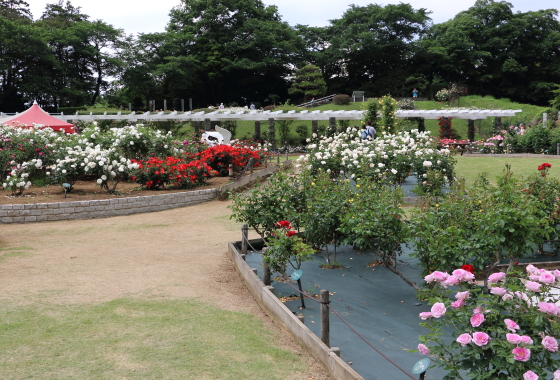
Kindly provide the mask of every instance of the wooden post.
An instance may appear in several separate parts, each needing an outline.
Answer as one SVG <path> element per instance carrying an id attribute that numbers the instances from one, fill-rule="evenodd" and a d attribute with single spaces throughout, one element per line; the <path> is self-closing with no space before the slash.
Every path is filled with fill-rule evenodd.
<path id="1" fill-rule="evenodd" d="M 254 137 L 256 140 L 260 140 L 261 136 L 261 122 L 259 121 L 255 121 L 254 127 L 255 131 L 254 133 Z"/>
<path id="2" fill-rule="evenodd" d="M 330 117 L 329 120 L 329 126 L 330 130 L 335 131 L 336 131 L 336 118 L 334 117 Z"/>
<path id="3" fill-rule="evenodd" d="M 280 163 L 280 154 L 278 151 L 277 156 L 277 165 L 281 164 Z"/>
<path id="4" fill-rule="evenodd" d="M 204 121 L 204 130 L 206 131 L 210 131 L 211 129 L 211 119 L 207 118 L 205 118 Z"/>
<path id="5" fill-rule="evenodd" d="M 318 120 L 312 120 L 312 134 L 315 134 L 315 137 L 319 138 L 318 133 Z"/>
<path id="6" fill-rule="evenodd" d="M 328 306 L 329 298 L 329 294 L 328 290 L 322 289 L 320 293 L 321 307 L 320 311 L 321 323 L 321 339 L 324 344 L 330 347 L 329 320 L 329 310 Z"/>
<path id="7" fill-rule="evenodd" d="M 507 144 L 506 147 L 506 153 L 509 154 L 511 153 L 511 144 Z"/>
<path id="8" fill-rule="evenodd" d="M 233 168 L 233 164 L 229 164 L 229 177 L 233 177 L 234 175 Z"/>
<path id="9" fill-rule="evenodd" d="M 474 120 L 470 119 L 468 121 L 468 138 L 471 142 L 475 140 L 475 127 Z"/>
<path id="10" fill-rule="evenodd" d="M 269 126 L 268 129 L 267 138 L 270 144 L 271 143 L 272 145 L 271 147 L 274 151 L 276 146 L 275 126 L 275 122 L 274 118 L 269 118 L 268 121 Z"/>
<path id="11" fill-rule="evenodd" d="M 423 118 L 418 118 L 418 131 L 420 132 L 424 132 L 425 130 L 425 119 Z"/>
<path id="12" fill-rule="evenodd" d="M 269 286 L 271 285 L 271 272 L 268 263 L 263 260 L 262 262 L 263 276 L 263 281 L 264 285 Z M 264 256 L 269 248 L 265 246 L 262 250 L 262 255 Z"/>
<path id="13" fill-rule="evenodd" d="M 560 143 L 557 143 L 557 155 L 560 155 Z"/>
<path id="14" fill-rule="evenodd" d="M 248 246 L 248 226 L 245 222 L 242 226 L 242 242 L 241 253 L 242 255 L 246 255 L 247 254 Z"/>

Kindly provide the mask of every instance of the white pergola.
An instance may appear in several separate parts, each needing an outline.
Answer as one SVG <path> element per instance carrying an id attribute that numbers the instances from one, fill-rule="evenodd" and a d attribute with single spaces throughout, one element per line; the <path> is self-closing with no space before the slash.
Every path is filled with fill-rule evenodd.
<path id="1" fill-rule="evenodd" d="M 229 120 L 240 121 L 264 121 L 272 119 L 277 121 L 286 120 L 310 120 L 314 121 L 329 120 L 361 120 L 365 111 L 354 110 L 346 111 L 342 110 L 336 111 L 310 111 L 306 110 L 300 111 L 266 111 L 248 110 L 235 113 L 228 111 L 216 111 L 208 113 L 202 112 L 177 112 L 137 113 L 110 115 L 106 113 L 102 115 L 77 115 L 52 114 L 50 115 L 64 121 L 93 121 L 98 120 L 161 121 L 169 120 L 188 121 L 225 121 Z M 438 119 L 442 117 L 451 117 L 455 119 L 463 119 L 472 120 L 485 119 L 489 117 L 512 117 L 523 110 L 478 110 L 456 109 L 446 109 L 444 110 L 400 110 L 395 113 L 396 118 L 409 118 Z M 0 113 L 0 125 L 3 117 L 8 115 Z"/>

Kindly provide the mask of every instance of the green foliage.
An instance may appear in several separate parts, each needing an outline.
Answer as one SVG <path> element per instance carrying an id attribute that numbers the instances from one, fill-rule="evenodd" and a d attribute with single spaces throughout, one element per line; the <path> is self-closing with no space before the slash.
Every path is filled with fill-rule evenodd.
<path id="1" fill-rule="evenodd" d="M 296 71 L 294 81 L 288 92 L 291 94 L 303 94 L 305 98 L 320 96 L 324 95 L 326 91 L 326 85 L 319 68 L 313 65 L 307 65 Z"/>
<path id="2" fill-rule="evenodd" d="M 381 130 L 390 134 L 394 134 L 396 131 L 397 122 L 396 124 L 395 112 L 397 108 L 397 104 L 396 100 L 389 95 L 385 95 L 380 99 L 381 107 L 381 125 L 380 123 Z"/>
<path id="3" fill-rule="evenodd" d="M 371 121 L 371 126 L 375 128 L 377 132 L 379 127 L 379 122 L 378 115 L 381 108 L 381 103 L 379 99 L 374 98 L 370 98 L 364 103 L 363 107 L 365 111 L 362 119 L 362 123 L 367 123 L 367 121 Z"/>
<path id="4" fill-rule="evenodd" d="M 290 220 L 292 225 L 298 230 L 302 224 L 301 220 L 305 202 L 305 194 L 301 189 L 297 179 L 293 177 L 289 176 L 285 173 L 280 172 L 272 175 L 266 185 L 256 184 L 253 188 L 241 193 L 233 194 L 233 204 L 229 206 L 232 210 L 232 217 L 238 222 L 246 223 L 252 228 L 263 238 L 270 236 L 275 227 L 276 223 L 281 220 Z"/>
<path id="5" fill-rule="evenodd" d="M 534 252 L 543 241 L 549 238 L 557 217 L 556 206 L 560 188 L 558 180 L 539 175 L 521 181 L 514 178 L 508 165 L 496 185 L 492 185 L 484 176 L 480 176 L 469 193 L 469 197 L 465 197 L 459 188 L 437 198 L 427 198 L 421 206 L 413 211 L 411 219 L 411 242 L 416 248 L 415 256 L 419 258 L 425 275 L 434 270 L 447 271 L 469 262 L 478 270 L 483 270 L 486 265 L 508 258 L 511 263 L 527 254 Z"/>
<path id="6" fill-rule="evenodd" d="M 401 205 L 404 194 L 400 187 L 393 188 L 365 179 L 357 179 L 355 189 L 348 199 L 347 211 L 342 215 L 340 230 L 344 236 L 344 243 L 355 247 L 360 250 L 371 250 L 381 257 L 384 263 L 388 265 L 396 263 L 396 256 L 401 253 L 401 244 L 405 242 L 408 232 L 403 219 L 404 214 Z"/>
<path id="7" fill-rule="evenodd" d="M 350 189 L 347 181 L 342 178 L 334 178 L 324 171 L 320 171 L 316 176 L 312 177 L 308 171 L 303 171 L 303 182 L 306 198 L 305 211 L 302 218 L 302 222 L 305 227 L 305 236 L 308 242 L 326 250 L 326 260 L 329 265 L 331 261 L 328 244 L 334 244 L 334 256 L 332 260 L 336 261 L 337 246 L 341 244 L 344 236 L 339 230 L 343 216 L 348 206 L 348 200 Z"/>
<path id="8" fill-rule="evenodd" d="M 352 98 L 348 95 L 344 94 L 337 94 L 333 99 L 333 103 L 337 105 L 346 105 L 350 104 Z"/>
<path id="9" fill-rule="evenodd" d="M 288 263 L 295 270 L 300 269 L 303 262 L 311 260 L 311 256 L 314 252 L 313 248 L 306 244 L 302 238 L 296 235 L 288 221 L 280 221 L 275 224 L 276 228 L 267 241 L 268 250 L 263 255 L 263 261 L 269 264 L 270 267 L 273 271 L 283 275 L 287 274 L 286 273 Z"/>

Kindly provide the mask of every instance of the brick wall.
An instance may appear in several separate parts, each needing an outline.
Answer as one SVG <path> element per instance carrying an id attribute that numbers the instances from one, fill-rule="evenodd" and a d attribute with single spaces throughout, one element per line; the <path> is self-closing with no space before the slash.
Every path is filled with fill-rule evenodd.
<path id="1" fill-rule="evenodd" d="M 209 189 L 150 196 L 143 196 L 111 199 L 105 200 L 80 201 L 57 203 L 21 204 L 14 204 L 0 205 L 0 224 L 40 222 L 45 221 L 103 218 L 108 217 L 160 211 L 199 203 L 216 198 L 217 189 Z"/>

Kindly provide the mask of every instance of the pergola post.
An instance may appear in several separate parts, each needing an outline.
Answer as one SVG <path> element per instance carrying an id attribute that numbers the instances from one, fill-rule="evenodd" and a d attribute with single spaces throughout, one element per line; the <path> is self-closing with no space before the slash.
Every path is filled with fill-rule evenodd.
<path id="1" fill-rule="evenodd" d="M 500 132 L 498 131 L 502 130 L 502 118 L 498 116 L 499 117 L 495 117 L 494 124 L 494 128 L 496 132 Z"/>
<path id="2" fill-rule="evenodd" d="M 468 119 L 468 141 L 469 139 L 472 143 L 475 139 L 475 127 L 474 120 L 472 119 Z"/>
<path id="3" fill-rule="evenodd" d="M 269 143 L 273 144 L 272 145 L 272 147 L 274 150 L 276 145 L 275 132 L 275 122 L 274 118 L 269 118 L 268 121 L 269 126 L 267 135 Z"/>
<path id="4" fill-rule="evenodd" d="M 204 130 L 206 131 L 210 131 L 211 129 L 211 119 L 209 118 L 205 118 L 204 121 Z"/>
<path id="5" fill-rule="evenodd" d="M 312 134 L 315 134 L 316 137 L 318 137 L 318 120 L 312 120 Z"/>
<path id="6" fill-rule="evenodd" d="M 334 134 L 336 131 L 336 118 L 334 117 L 330 117 L 329 120 L 329 130 L 333 132 Z"/>
<path id="7" fill-rule="evenodd" d="M 261 137 L 261 125 L 260 121 L 255 121 L 254 126 L 254 130 L 255 130 L 254 134 L 254 138 L 257 140 L 259 140 Z"/>
<path id="8" fill-rule="evenodd" d="M 424 132 L 425 130 L 425 119 L 420 117 L 421 118 L 417 118 L 418 122 L 418 131 L 420 132 Z"/>

